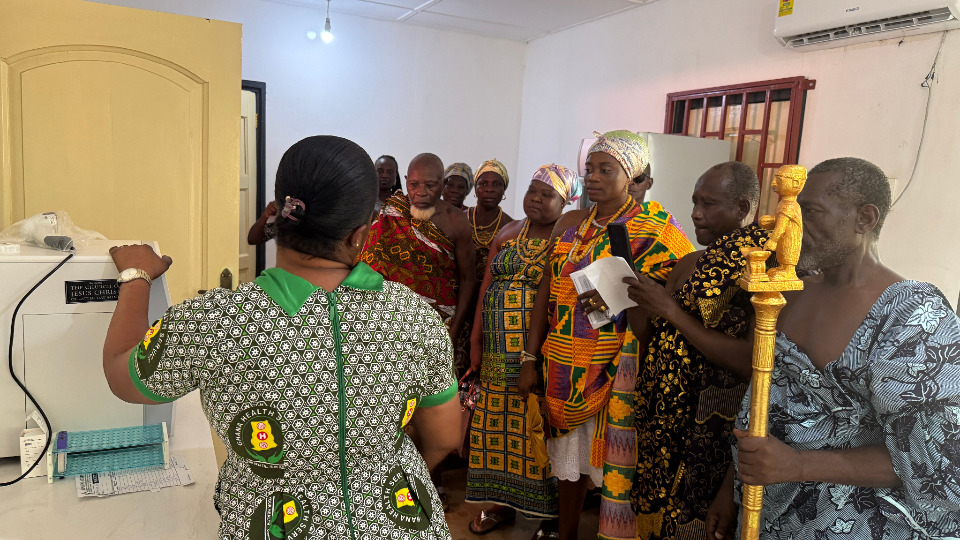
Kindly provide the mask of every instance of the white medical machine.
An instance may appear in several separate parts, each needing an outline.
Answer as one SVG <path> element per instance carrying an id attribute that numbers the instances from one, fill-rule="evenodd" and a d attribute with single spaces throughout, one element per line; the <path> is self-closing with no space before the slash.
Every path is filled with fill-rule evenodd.
<path id="1" fill-rule="evenodd" d="M 78 431 L 132 426 L 166 422 L 171 434 L 173 430 L 173 404 L 147 405 L 129 404 L 114 396 L 107 384 L 102 367 L 102 350 L 107 329 L 116 305 L 118 272 L 108 252 L 110 246 L 141 242 L 92 240 L 33 292 L 19 309 L 16 317 L 12 359 L 14 370 L 49 418 L 53 437 L 59 431 Z M 66 252 L 21 245 L 18 253 L 0 253 L 0 352 L 0 457 L 18 456 L 19 452 L 19 436 L 27 417 L 36 409 L 10 376 L 8 351 L 10 343 L 11 319 L 18 303 L 40 280 L 67 256 Z M 151 286 L 149 313 L 151 322 L 161 317 L 171 303 L 165 277 L 161 275 Z"/>

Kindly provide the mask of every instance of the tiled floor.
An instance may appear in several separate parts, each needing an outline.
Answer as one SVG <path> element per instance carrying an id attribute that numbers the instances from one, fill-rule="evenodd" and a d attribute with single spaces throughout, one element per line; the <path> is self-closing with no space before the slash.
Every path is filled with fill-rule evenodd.
<path id="1" fill-rule="evenodd" d="M 503 527 L 482 536 L 472 533 L 469 529 L 469 524 L 480 510 L 488 506 L 464 502 L 464 494 L 466 478 L 466 467 L 444 471 L 443 476 L 443 483 L 448 495 L 450 503 L 450 509 L 446 514 L 447 522 L 450 528 L 453 540 L 527 540 L 531 538 L 539 526 L 539 520 L 530 520 L 518 515 L 516 520 L 512 525 Z M 581 540 L 595 540 L 598 525 L 599 509 L 593 508 L 584 511 L 581 517 L 579 536 Z"/>

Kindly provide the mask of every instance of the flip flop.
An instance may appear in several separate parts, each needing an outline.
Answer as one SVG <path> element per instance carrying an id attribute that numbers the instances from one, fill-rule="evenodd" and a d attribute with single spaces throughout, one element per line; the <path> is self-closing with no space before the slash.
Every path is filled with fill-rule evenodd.
<path id="1" fill-rule="evenodd" d="M 510 516 L 504 516 L 505 511 L 490 512 L 483 510 L 470 523 L 468 527 L 472 533 L 479 535 L 484 535 L 489 533 L 503 525 L 508 525 L 514 522 L 516 518 L 516 511 L 512 512 Z"/>
<path id="2" fill-rule="evenodd" d="M 531 538 L 532 540 L 560 539 L 559 530 L 552 530 L 559 526 L 557 518 L 552 519 L 548 519 L 542 520 L 540 525 L 537 530 Z M 550 526 L 545 530 L 545 525 Z"/>

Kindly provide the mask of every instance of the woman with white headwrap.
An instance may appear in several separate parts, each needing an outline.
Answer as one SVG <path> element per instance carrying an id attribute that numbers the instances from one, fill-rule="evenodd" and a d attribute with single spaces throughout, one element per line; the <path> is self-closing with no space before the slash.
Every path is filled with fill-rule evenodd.
<path id="1" fill-rule="evenodd" d="M 548 271 L 541 280 L 524 353 L 524 362 L 518 384 L 519 395 L 524 398 L 535 385 L 540 352 L 544 360 L 543 378 L 549 434 L 547 448 L 553 473 L 558 476 L 560 539 L 575 539 L 588 481 L 603 488 L 599 532 L 601 538 L 635 538 L 635 519 L 628 493 L 636 466 L 636 437 L 632 417 L 639 341 L 631 329 L 647 329 L 647 315 L 635 308 L 612 314 L 595 290 L 579 296 L 569 275 L 611 254 L 607 226 L 612 223 L 624 224 L 628 233 L 634 269 L 662 283 L 680 257 L 694 250 L 674 218 L 654 201 L 638 204 L 628 193 L 628 184 L 643 171 L 650 160 L 644 139 L 629 131 L 613 131 L 599 136 L 587 155 L 584 189 L 594 203 L 590 208 L 571 212 L 558 219 L 548 257 Z M 586 316 L 596 310 L 608 316 L 611 322 L 594 329 Z"/>

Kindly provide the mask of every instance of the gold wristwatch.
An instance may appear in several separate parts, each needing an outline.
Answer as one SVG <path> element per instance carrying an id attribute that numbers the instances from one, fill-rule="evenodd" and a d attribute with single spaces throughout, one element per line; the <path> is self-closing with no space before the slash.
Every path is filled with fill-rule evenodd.
<path id="1" fill-rule="evenodd" d="M 138 268 L 129 268 L 121 271 L 117 280 L 120 284 L 129 282 L 138 279 L 142 279 L 146 281 L 148 285 L 151 284 L 152 280 L 147 272 Z"/>

